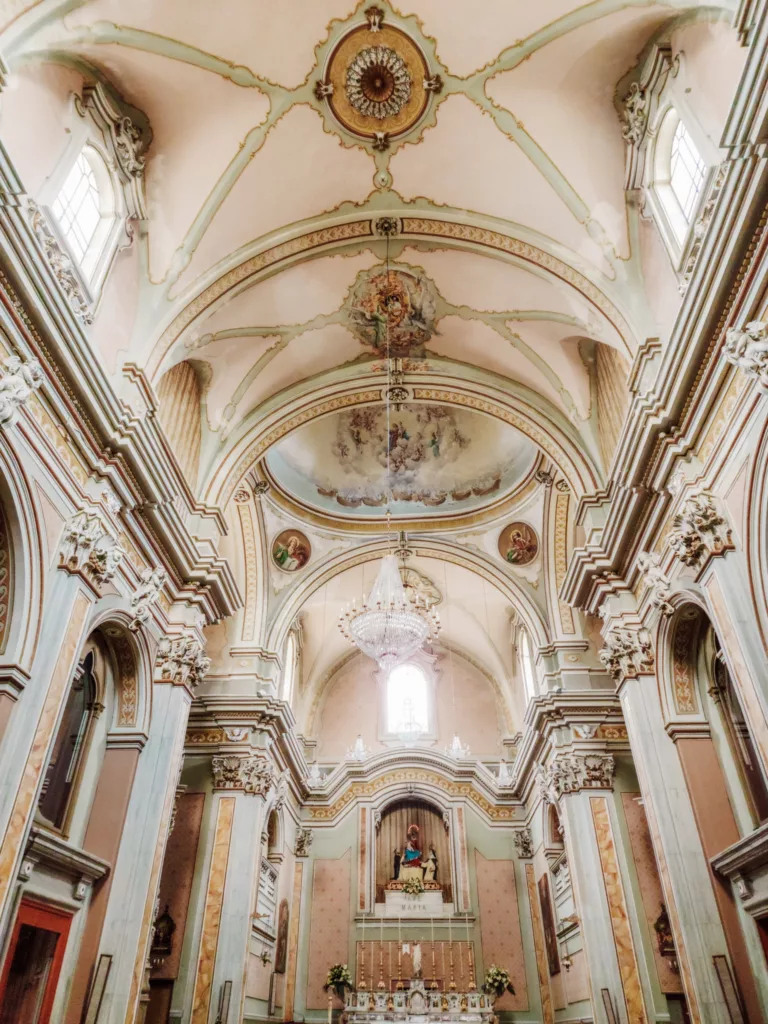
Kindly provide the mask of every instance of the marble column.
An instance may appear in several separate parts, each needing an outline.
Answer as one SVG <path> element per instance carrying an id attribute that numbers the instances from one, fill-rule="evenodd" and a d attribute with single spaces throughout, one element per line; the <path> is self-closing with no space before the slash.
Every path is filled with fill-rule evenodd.
<path id="1" fill-rule="evenodd" d="M 543 787 L 550 799 L 556 801 L 564 830 L 568 862 L 576 900 L 590 980 L 594 1019 L 601 1022 L 606 1019 L 602 992 L 607 989 L 618 1020 L 641 1024 L 655 1020 L 648 969 L 640 945 L 633 936 L 636 914 L 632 905 L 626 858 L 617 841 L 618 829 L 613 795 L 614 759 L 609 753 L 559 753 L 541 774 Z"/>
<path id="2" fill-rule="evenodd" d="M 201 914 L 200 932 L 191 998 L 191 1024 L 208 1024 L 216 1019 L 220 1000 L 227 982 L 231 983 L 229 996 L 230 1020 L 241 1020 L 252 924 L 260 863 L 259 853 L 264 822 L 265 798 L 275 780 L 273 767 L 263 754 L 250 751 L 241 753 L 216 754 L 212 758 L 213 792 L 207 810 L 210 823 Z"/>
<path id="3" fill-rule="evenodd" d="M 666 733 L 657 682 L 654 674 L 638 674 L 622 679 L 619 693 L 665 897 L 665 901 L 676 943 L 684 988 L 693 1022 L 728 1024 L 731 1019 L 713 968 L 713 955 L 727 955 L 728 949 L 683 771 L 674 743 Z"/>
<path id="4" fill-rule="evenodd" d="M 194 689 L 208 668 L 199 635 L 180 633 L 161 639 L 158 651 L 153 689 L 152 714 L 147 742 L 138 760 L 122 841 L 113 872 L 110 896 L 98 953 L 112 956 L 112 963 L 99 1019 L 104 1024 L 131 1024 L 140 1018 L 140 999 L 144 983 L 161 870 L 181 765 L 189 709 Z"/>

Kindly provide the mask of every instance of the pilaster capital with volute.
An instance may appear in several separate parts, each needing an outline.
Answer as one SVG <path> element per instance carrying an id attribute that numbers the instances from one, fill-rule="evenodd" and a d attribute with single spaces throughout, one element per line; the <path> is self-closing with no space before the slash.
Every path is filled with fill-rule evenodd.
<path id="1" fill-rule="evenodd" d="M 258 755 L 225 754 L 212 756 L 212 770 L 215 790 L 238 790 L 249 794 L 266 796 L 275 781 L 275 772 L 272 763 L 265 757 Z"/>
<path id="2" fill-rule="evenodd" d="M 204 678 L 210 666 L 210 660 L 204 654 L 204 645 L 199 638 L 191 634 L 163 635 L 158 645 L 155 666 L 155 682 L 184 686 L 193 691 Z"/>
<path id="3" fill-rule="evenodd" d="M 635 678 L 641 674 L 653 672 L 655 661 L 650 635 L 647 630 L 619 624 L 611 627 L 604 637 L 604 645 L 599 653 L 600 660 L 618 684 L 625 678 Z"/>
<path id="4" fill-rule="evenodd" d="M 615 759 L 611 754 L 597 753 L 559 753 L 550 763 L 539 768 L 539 783 L 541 791 L 551 802 L 555 802 L 565 795 L 576 794 L 585 790 L 612 789 L 615 772 Z"/>

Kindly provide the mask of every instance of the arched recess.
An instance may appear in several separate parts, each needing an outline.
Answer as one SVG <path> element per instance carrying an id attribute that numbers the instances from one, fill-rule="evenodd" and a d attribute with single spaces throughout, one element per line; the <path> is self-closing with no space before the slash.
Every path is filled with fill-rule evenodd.
<path id="1" fill-rule="evenodd" d="M 403 849 L 409 827 L 414 824 L 418 828 L 422 861 L 428 857 L 430 844 L 434 846 L 437 866 L 437 881 L 442 887 L 443 903 L 451 903 L 453 899 L 454 878 L 452 850 L 441 804 L 433 798 L 416 797 L 409 794 L 400 794 L 389 799 L 385 805 L 376 811 L 374 855 L 375 902 L 383 904 L 385 885 L 394 878 L 394 851 Z"/>
<path id="2" fill-rule="evenodd" d="M 596 489 L 603 478 L 597 460 L 590 455 L 581 436 L 560 411 L 534 392 L 515 387 L 490 373 L 474 370 L 461 379 L 423 371 L 409 384 L 413 401 L 463 408 L 495 417 L 521 431 L 550 459 L 568 482 L 576 497 Z M 317 419 L 349 408 L 383 403 L 386 380 L 381 373 L 363 373 L 359 366 L 342 376 L 337 374 L 308 394 L 305 386 L 294 386 L 272 397 L 264 408 L 250 415 L 226 441 L 217 453 L 210 475 L 202 485 L 202 497 L 210 504 L 226 507 L 243 478 L 271 447 L 291 432 Z"/>
<path id="3" fill-rule="evenodd" d="M 16 690 L 30 670 L 38 643 L 45 573 L 44 554 L 41 541 L 45 534 L 37 501 L 33 498 L 29 480 L 7 431 L 0 433 L 0 528 L 1 576 L 3 592 L 0 596 L 0 660 L 3 665 L 3 686 Z M 13 678 L 20 669 L 21 676 Z"/>
<path id="4" fill-rule="evenodd" d="M 107 607 L 102 608 L 94 615 L 87 632 L 88 637 L 97 631 L 103 636 L 111 657 L 116 689 L 116 699 L 113 718 L 109 725 L 108 740 L 114 742 L 145 738 L 149 732 L 152 706 L 152 653 L 144 630 L 132 631 L 128 627 L 133 615 L 123 609 L 109 606 L 109 599 L 105 603 Z"/>

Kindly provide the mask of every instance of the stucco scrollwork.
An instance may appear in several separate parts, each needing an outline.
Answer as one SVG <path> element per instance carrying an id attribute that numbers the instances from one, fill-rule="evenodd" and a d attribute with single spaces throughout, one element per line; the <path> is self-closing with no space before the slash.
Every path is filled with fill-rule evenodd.
<path id="1" fill-rule="evenodd" d="M 296 835 L 295 850 L 296 857 L 308 857 L 311 849 L 314 834 L 312 829 L 301 827 L 297 831 Z"/>
<path id="2" fill-rule="evenodd" d="M 156 660 L 156 677 L 159 681 L 194 687 L 198 685 L 206 675 L 210 665 L 210 659 L 205 657 L 203 644 L 195 637 L 187 635 L 180 636 L 165 636 L 159 641 Z"/>
<path id="3" fill-rule="evenodd" d="M 624 101 L 623 110 L 621 114 L 622 130 L 622 137 L 630 144 L 639 145 L 645 134 L 648 121 L 648 99 L 646 93 L 636 81 L 631 85 Z"/>
<path id="4" fill-rule="evenodd" d="M 533 847 L 532 834 L 530 828 L 516 829 L 513 833 L 513 840 L 517 854 L 520 859 L 529 859 L 533 857 L 534 852 Z"/>
<path id="5" fill-rule="evenodd" d="M 27 199 L 27 207 L 31 228 L 42 250 L 45 259 L 65 295 L 72 312 L 81 323 L 88 325 L 93 324 L 93 314 L 73 262 L 60 243 L 43 211 L 33 199 Z"/>
<path id="6" fill-rule="evenodd" d="M 707 555 L 719 554 L 731 547 L 731 529 L 725 517 L 720 510 L 713 496 L 705 492 L 692 495 L 685 501 L 680 513 L 675 518 L 669 541 L 671 549 L 686 566 L 698 567 Z"/>
<path id="7" fill-rule="evenodd" d="M 131 598 L 131 606 L 134 614 L 134 618 L 129 625 L 130 629 L 135 632 L 148 620 L 151 607 L 157 603 L 161 590 L 167 579 L 166 569 L 160 567 L 145 569 L 141 576 L 141 582 Z"/>
<path id="8" fill-rule="evenodd" d="M 100 515 L 82 509 L 69 521 L 64 530 L 59 560 L 60 567 L 70 572 L 82 573 L 101 585 L 113 579 L 125 553 L 115 537 L 106 529 Z"/>
<path id="9" fill-rule="evenodd" d="M 650 636 L 646 630 L 618 626 L 612 628 L 605 637 L 603 647 L 599 653 L 600 660 L 616 681 L 626 678 L 636 678 L 639 674 L 652 671 L 654 666 L 654 656 Z"/>
<path id="10" fill-rule="evenodd" d="M 256 755 L 245 756 L 237 755 L 213 755 L 212 760 L 212 770 L 215 789 L 238 790 L 251 794 L 266 796 L 274 781 L 274 768 L 266 758 Z"/>
<path id="11" fill-rule="evenodd" d="M 660 610 L 663 615 L 670 615 L 673 611 L 673 607 L 670 602 L 671 590 L 670 580 L 660 567 L 660 555 L 650 552 L 642 552 L 637 559 L 637 565 L 646 587 L 650 594 L 651 604 Z"/>
<path id="12" fill-rule="evenodd" d="M 44 379 L 43 371 L 37 359 L 30 359 L 24 362 L 17 356 L 10 356 L 3 362 L 4 372 L 0 382 L 0 428 L 14 426 L 18 421 L 20 412 L 35 391 L 39 389 Z"/>
<path id="13" fill-rule="evenodd" d="M 732 328 L 727 331 L 722 352 L 724 359 L 740 368 L 746 375 L 755 379 L 763 390 L 768 391 L 768 323 L 760 321 L 751 321 L 741 328 Z"/>
<path id="14" fill-rule="evenodd" d="M 575 794 L 583 790 L 602 789 L 612 789 L 615 770 L 615 758 L 610 754 L 559 754 L 544 770 L 543 777 L 548 792 L 559 798 L 566 794 Z"/>

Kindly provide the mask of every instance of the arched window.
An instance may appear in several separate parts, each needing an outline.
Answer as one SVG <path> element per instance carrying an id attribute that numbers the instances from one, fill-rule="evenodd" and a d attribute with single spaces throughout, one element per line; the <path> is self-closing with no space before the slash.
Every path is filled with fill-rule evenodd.
<path id="1" fill-rule="evenodd" d="M 86 281 L 91 282 L 95 276 L 100 260 L 106 249 L 116 218 L 115 194 L 109 171 L 103 158 L 93 146 L 85 145 L 78 155 L 51 207 L 62 235 L 73 256 L 77 262 Z"/>
<path id="2" fill-rule="evenodd" d="M 415 664 L 408 663 L 393 668 L 387 679 L 386 701 L 387 733 L 411 735 L 429 732 L 429 708 L 427 679 L 422 669 Z"/>
<path id="3" fill-rule="evenodd" d="M 682 245 L 696 216 L 707 177 L 707 166 L 700 154 L 689 131 L 674 108 L 670 108 L 662 120 L 655 149 L 654 170 L 654 186 L 678 245 Z"/>
<path id="4" fill-rule="evenodd" d="M 91 651 L 79 666 L 71 685 L 45 774 L 38 804 L 39 814 L 57 829 L 63 826 L 87 747 L 87 741 L 96 706 L 97 687 L 94 672 L 94 656 Z"/>
<path id="5" fill-rule="evenodd" d="M 529 634 L 525 628 L 520 629 L 518 650 L 520 666 L 525 689 L 526 703 L 537 695 L 536 677 L 531 644 Z"/>
<path id="6" fill-rule="evenodd" d="M 282 699 L 289 703 L 292 699 L 297 667 L 297 646 L 295 634 L 292 631 L 287 638 L 285 649 L 285 659 L 282 682 Z"/>

